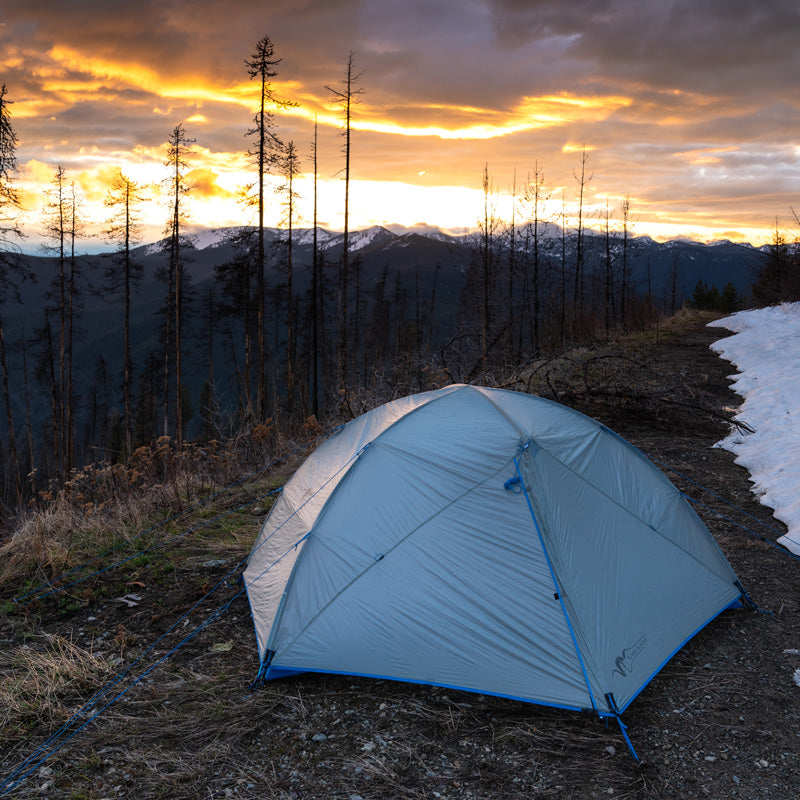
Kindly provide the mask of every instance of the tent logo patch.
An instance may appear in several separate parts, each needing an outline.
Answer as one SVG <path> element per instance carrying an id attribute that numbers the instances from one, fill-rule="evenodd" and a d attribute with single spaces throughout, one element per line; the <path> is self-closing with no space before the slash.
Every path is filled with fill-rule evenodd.
<path id="1" fill-rule="evenodd" d="M 631 645 L 623 650 L 620 656 L 615 659 L 616 668 L 611 672 L 618 674 L 622 677 L 627 677 L 633 670 L 635 662 L 644 649 L 647 641 L 646 636 L 644 634 Z"/>

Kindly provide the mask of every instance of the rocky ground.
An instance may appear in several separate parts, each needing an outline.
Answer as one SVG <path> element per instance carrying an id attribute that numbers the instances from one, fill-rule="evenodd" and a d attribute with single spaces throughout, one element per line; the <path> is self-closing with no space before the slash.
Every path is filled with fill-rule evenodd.
<path id="1" fill-rule="evenodd" d="M 773 541 L 783 530 L 751 495 L 747 474 L 727 452 L 712 447 L 725 433 L 725 419 L 738 401 L 728 387 L 731 368 L 707 348 L 723 331 L 704 327 L 708 317 L 688 315 L 662 329 L 574 357 L 573 367 L 539 368 L 537 380 L 550 370 L 541 388 L 599 418 L 660 462 L 679 488 L 705 504 L 697 507 L 761 612 L 727 610 L 683 647 L 624 714 L 641 763 L 632 760 L 618 728 L 591 716 L 451 690 L 359 678 L 304 675 L 250 690 L 258 662 L 246 598 L 228 573 L 247 552 L 262 517 L 251 508 L 233 515 L 237 524 L 184 537 L 150 558 L 129 563 L 61 596 L 17 608 L 7 604 L 0 620 L 0 680 L 19 687 L 20 705 L 0 719 L 0 781 L 41 745 L 98 686 L 130 667 L 130 671 L 97 706 L 126 691 L 94 721 L 82 716 L 70 730 L 87 723 L 41 765 L 30 761 L 25 780 L 6 794 L 16 798 L 275 798 L 363 800 L 378 798 L 636 798 L 658 800 L 694 797 L 791 800 L 800 796 L 800 688 L 792 678 L 800 666 L 800 563 L 744 530 L 757 524 L 693 483 L 705 486 L 776 529 L 759 531 Z M 85 674 L 58 683 L 59 669 L 44 667 L 22 687 L 25 660 L 57 651 L 62 673 L 79 664 Z M 224 604 L 224 612 L 168 657 L 171 649 Z M 218 499 L 219 510 L 243 502 L 238 496 Z"/>

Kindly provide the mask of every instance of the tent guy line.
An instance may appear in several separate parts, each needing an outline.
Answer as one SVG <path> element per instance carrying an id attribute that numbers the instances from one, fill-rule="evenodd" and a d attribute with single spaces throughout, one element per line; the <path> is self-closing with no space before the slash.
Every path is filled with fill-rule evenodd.
<path id="1" fill-rule="evenodd" d="M 0 783 L 0 797 L 5 796 L 23 782 L 37 769 L 91 722 L 95 720 L 156 668 L 213 622 L 222 616 L 236 599 L 247 591 L 247 583 L 243 581 L 242 587 L 198 625 L 185 637 L 115 695 L 101 709 L 93 711 L 100 702 L 138 665 L 172 632 L 222 586 L 246 563 L 250 556 L 241 560 L 228 571 L 225 576 L 197 601 L 133 661 L 114 678 L 102 687 L 55 732 L 17 765 Z M 296 514 L 334 479 L 334 475 L 295 510 Z M 277 564 L 290 552 L 290 548 L 261 573 L 260 577 Z M 81 719 L 85 720 L 78 727 L 73 729 L 74 724 Z M 341 469 L 348 467 L 348 462 Z M 289 523 L 291 517 L 284 522 Z M 42 757 L 36 760 L 43 753 Z"/>

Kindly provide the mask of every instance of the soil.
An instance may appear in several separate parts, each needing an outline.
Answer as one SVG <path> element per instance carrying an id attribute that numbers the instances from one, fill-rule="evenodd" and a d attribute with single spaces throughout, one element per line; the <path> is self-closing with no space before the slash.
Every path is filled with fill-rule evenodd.
<path id="1" fill-rule="evenodd" d="M 772 527 L 758 529 L 772 543 L 784 530 L 752 494 L 747 474 L 726 451 L 713 447 L 726 433 L 725 417 L 740 401 L 729 388 L 731 367 L 708 348 L 726 332 L 706 326 L 708 315 L 687 315 L 655 334 L 631 339 L 623 357 L 647 368 L 648 393 L 592 392 L 591 381 L 559 392 L 571 402 L 610 426 L 658 462 L 678 488 L 706 505 L 696 505 L 759 610 L 726 610 L 681 649 L 624 713 L 640 763 L 632 759 L 618 727 L 591 716 L 440 688 L 369 679 L 308 674 L 250 689 L 258 664 L 247 600 L 228 572 L 245 554 L 262 518 L 255 513 L 230 543 L 216 542 L 212 553 L 201 541 L 182 545 L 170 561 L 102 577 L 73 604 L 52 600 L 0 617 L 0 641 L 10 648 L 48 632 L 66 636 L 83 649 L 113 660 L 117 671 L 135 665 L 110 696 L 130 685 L 130 677 L 151 670 L 98 718 L 88 723 L 8 794 L 17 798 L 272 798 L 366 800 L 374 798 L 628 798 L 660 800 L 693 797 L 789 800 L 800 796 L 800 688 L 792 678 L 800 666 L 800 564 L 783 550 L 748 533 L 761 521 Z M 0 781 L 63 720 L 31 722 L 25 736 L 9 736 L 0 749 Z M 229 601 L 226 611 L 165 660 L 156 663 L 201 622 Z M 61 698 L 66 711 L 78 709 L 81 696 Z M 753 517 L 723 503 L 716 493 Z"/>

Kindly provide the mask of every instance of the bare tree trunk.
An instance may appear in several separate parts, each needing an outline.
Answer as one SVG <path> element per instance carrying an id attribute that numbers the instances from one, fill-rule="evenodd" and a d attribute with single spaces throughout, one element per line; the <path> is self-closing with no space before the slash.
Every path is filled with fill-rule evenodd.
<path id="1" fill-rule="evenodd" d="M 345 189 L 343 243 L 340 266 L 338 298 L 339 310 L 339 328 L 337 348 L 337 366 L 338 388 L 343 394 L 345 406 L 349 406 L 349 383 L 347 346 L 348 342 L 348 313 L 347 302 L 349 271 L 349 205 L 351 146 L 351 128 L 352 106 L 356 101 L 356 96 L 364 92 L 359 89 L 354 89 L 353 84 L 357 82 L 363 73 L 353 74 L 354 54 L 351 50 L 348 57 L 344 82 L 344 92 L 326 87 L 334 96 L 334 101 L 342 105 L 344 121 Z"/>
<path id="2" fill-rule="evenodd" d="M 9 438 L 9 451 L 11 456 L 17 505 L 21 505 L 23 501 L 23 483 L 17 451 L 9 384 L 9 374 L 2 320 L 0 318 L 0 366 L 2 370 L 2 378 L 4 398 L 6 409 Z"/>
<path id="3" fill-rule="evenodd" d="M 621 210 L 623 227 L 622 232 L 623 236 L 622 243 L 622 264 L 621 279 L 620 302 L 620 313 L 621 323 L 623 331 L 627 330 L 627 309 L 626 305 L 628 288 L 627 284 L 628 274 L 628 244 L 630 221 L 630 202 L 629 197 L 627 194 L 623 201 Z"/>
<path id="4" fill-rule="evenodd" d="M 131 376 L 130 312 L 132 284 L 132 269 L 130 252 L 131 240 L 131 190 L 130 183 L 126 181 L 125 192 L 125 204 L 124 208 L 125 218 L 124 245 L 124 305 L 123 380 L 125 431 L 125 455 L 126 459 L 130 458 L 132 451 Z"/>
<path id="5" fill-rule="evenodd" d="M 257 231 L 256 284 L 257 371 L 256 388 L 256 412 L 260 421 L 264 421 L 267 416 L 266 356 L 265 348 L 266 302 L 265 273 L 266 266 L 264 232 L 265 204 L 265 176 L 268 170 L 270 142 L 278 142 L 273 132 L 272 112 L 268 108 L 269 103 L 284 108 L 295 104 L 275 99 L 269 80 L 277 75 L 276 67 L 282 59 L 275 58 L 274 45 L 266 35 L 257 44 L 254 52 L 245 62 L 249 77 L 260 81 L 260 98 L 259 109 L 254 119 L 254 126 L 248 133 L 256 138 L 255 150 L 249 153 L 256 160 L 258 191 L 256 200 L 258 216 Z"/>
<path id="6" fill-rule="evenodd" d="M 584 144 L 581 156 L 580 165 L 580 176 L 574 174 L 579 190 L 579 200 L 576 251 L 576 268 L 573 303 L 574 324 L 578 325 L 583 309 L 584 281 L 584 236 L 583 209 L 586 186 L 591 177 L 587 179 L 586 174 L 586 164 L 588 160 L 588 155 Z"/>
<path id="7" fill-rule="evenodd" d="M 23 328 L 21 344 L 26 414 L 26 429 L 28 452 L 28 475 L 30 484 L 31 494 L 34 495 L 36 491 L 35 469 L 36 471 L 31 406 L 31 399 L 27 359 L 27 349 L 24 330 Z"/>
<path id="8" fill-rule="evenodd" d="M 75 244 L 77 233 L 77 227 L 75 187 L 73 182 L 71 189 L 70 253 L 70 268 L 68 294 L 68 311 L 67 321 L 68 325 L 66 374 L 65 409 L 65 474 L 69 474 L 73 465 L 74 446 L 73 403 L 73 357 L 76 281 L 76 263 Z"/>
<path id="9" fill-rule="evenodd" d="M 57 430 L 58 446 L 56 453 L 59 471 L 63 477 L 65 470 L 65 361 L 66 339 L 66 256 L 65 249 L 66 221 L 64 217 L 64 185 L 65 174 L 63 168 L 59 166 L 55 177 L 58 184 L 58 233 L 59 283 L 59 376 L 57 396 L 58 400 Z"/>
<path id="10" fill-rule="evenodd" d="M 313 415 L 318 419 L 319 411 L 319 313 L 318 305 L 319 285 L 318 236 L 317 228 L 318 224 L 318 146 L 318 124 L 315 117 L 313 149 L 314 188 L 313 209 L 312 273 L 312 290 L 311 303 L 312 325 L 312 355 L 311 406 Z"/>
<path id="11" fill-rule="evenodd" d="M 183 439 L 182 366 L 181 356 L 182 352 L 182 307 L 183 303 L 182 288 L 182 266 L 180 260 L 179 229 L 180 231 L 179 197 L 177 187 L 180 176 L 177 173 L 178 168 L 176 163 L 176 190 L 174 199 L 173 226 L 174 233 L 173 238 L 172 253 L 174 261 L 175 311 L 175 373 L 176 405 L 175 409 L 176 417 L 176 441 L 179 449 Z"/>
<path id="12" fill-rule="evenodd" d="M 566 286 L 566 218 L 565 199 L 562 193 L 561 238 L 561 249 L 560 314 L 560 343 L 562 348 L 564 347 L 566 334 L 566 295 L 567 291 Z"/>
<path id="13" fill-rule="evenodd" d="M 484 198 L 484 215 L 481 233 L 482 300 L 481 335 L 481 358 L 482 372 L 485 373 L 487 368 L 489 331 L 491 322 L 490 315 L 490 295 L 491 285 L 493 245 L 492 239 L 493 233 L 493 213 L 490 213 L 490 204 L 491 184 L 488 173 L 488 164 L 484 164 L 482 183 Z"/>
<path id="14" fill-rule="evenodd" d="M 605 335 L 607 340 L 610 336 L 612 307 L 612 267 L 611 244 L 610 219 L 610 210 L 608 204 L 608 200 L 606 200 L 605 217 L 605 260 L 604 283 L 604 315 Z"/>
<path id="15" fill-rule="evenodd" d="M 293 227 L 294 207 L 293 180 L 297 167 L 297 157 L 294 143 L 290 141 L 286 146 L 286 166 L 288 182 L 288 229 L 287 252 L 287 411 L 290 417 L 294 410 L 296 381 L 295 370 L 295 354 L 296 326 L 293 281 Z"/>

